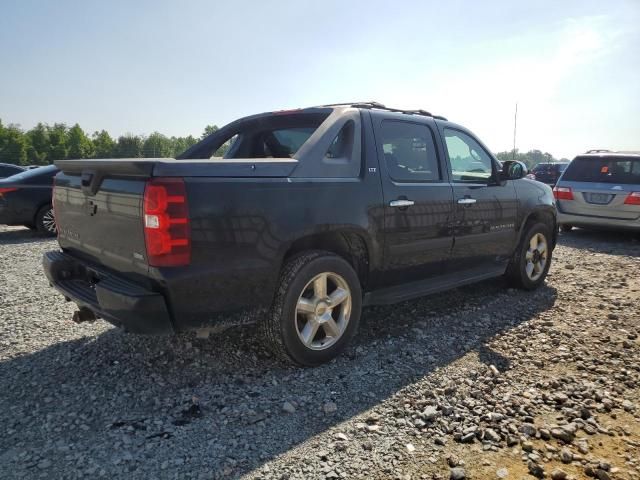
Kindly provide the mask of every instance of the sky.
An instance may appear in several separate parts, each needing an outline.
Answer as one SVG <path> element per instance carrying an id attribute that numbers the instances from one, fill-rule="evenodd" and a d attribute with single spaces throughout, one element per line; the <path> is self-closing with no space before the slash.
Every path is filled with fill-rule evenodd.
<path id="1" fill-rule="evenodd" d="M 420 108 L 439 114 L 474 131 L 495 153 L 513 148 L 514 108 L 518 104 L 516 147 L 521 151 L 537 148 L 568 159 L 591 148 L 640 151 L 640 0 L 514 2 L 510 1 L 308 0 L 231 1 L 169 0 L 104 1 L 92 0 L 0 0 L 0 120 L 29 129 L 39 122 L 79 124 L 88 132 L 106 128 L 114 137 L 125 133 L 148 134 L 156 130 L 169 136 L 200 135 L 207 124 L 221 125 L 253 113 L 339 102 L 373 100 L 399 108 Z"/>

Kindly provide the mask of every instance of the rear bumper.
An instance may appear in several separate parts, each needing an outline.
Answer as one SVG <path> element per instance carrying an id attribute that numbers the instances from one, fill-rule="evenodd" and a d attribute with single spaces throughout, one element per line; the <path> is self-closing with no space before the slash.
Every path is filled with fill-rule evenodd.
<path id="1" fill-rule="evenodd" d="M 166 334 L 174 331 L 167 305 L 162 295 L 148 290 L 136 284 L 98 268 L 86 264 L 71 256 L 59 251 L 46 252 L 43 258 L 44 271 L 51 285 L 63 294 L 66 299 L 73 301 L 81 307 L 87 308 L 100 317 L 115 325 L 133 333 L 156 334 Z"/>
<path id="2" fill-rule="evenodd" d="M 609 218 L 597 217 L 585 215 L 579 215 L 564 213 L 558 210 L 557 220 L 559 224 L 567 224 L 580 227 L 594 227 L 629 230 L 640 231 L 640 221 L 636 220 L 615 219 Z"/>

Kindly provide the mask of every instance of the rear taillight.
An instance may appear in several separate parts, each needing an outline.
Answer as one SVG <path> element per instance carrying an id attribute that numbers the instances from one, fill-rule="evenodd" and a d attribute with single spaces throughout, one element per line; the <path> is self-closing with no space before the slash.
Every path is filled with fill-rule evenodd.
<path id="1" fill-rule="evenodd" d="M 624 202 L 624 204 L 631 205 L 640 205 L 640 192 L 631 192 L 626 198 Z"/>
<path id="2" fill-rule="evenodd" d="M 16 188 L 0 188 L 0 196 L 1 198 L 4 194 L 19 190 Z"/>
<path id="3" fill-rule="evenodd" d="M 574 199 L 572 191 L 570 187 L 559 187 L 557 186 L 553 188 L 554 197 L 558 200 L 572 200 Z"/>
<path id="4" fill-rule="evenodd" d="M 143 205 L 143 212 L 146 252 L 149 265 L 158 267 L 163 266 L 181 266 L 189 264 L 191 255 L 190 225 L 185 185 L 182 178 L 156 178 L 147 182 L 145 187 Z"/>

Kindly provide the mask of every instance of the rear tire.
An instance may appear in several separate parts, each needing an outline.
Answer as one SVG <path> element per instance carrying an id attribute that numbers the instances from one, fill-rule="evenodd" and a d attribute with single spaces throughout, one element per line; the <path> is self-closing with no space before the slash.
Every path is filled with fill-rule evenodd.
<path id="1" fill-rule="evenodd" d="M 329 252 L 319 251 L 311 251 L 295 256 L 286 262 L 281 272 L 279 286 L 270 311 L 260 324 L 260 331 L 266 344 L 277 356 L 286 361 L 304 366 L 316 366 L 331 360 L 342 352 L 358 329 L 362 305 L 362 292 L 358 277 L 351 265 L 342 258 Z"/>
<path id="2" fill-rule="evenodd" d="M 552 235 L 550 227 L 546 224 L 542 223 L 536 223 L 525 226 L 525 231 L 511 261 L 507 271 L 507 277 L 515 287 L 530 290 L 536 289 L 544 282 L 551 264 L 552 256 Z"/>
<path id="3" fill-rule="evenodd" d="M 45 235 L 50 236 L 55 236 L 57 233 L 57 229 L 55 224 L 55 220 L 53 212 L 53 207 L 50 205 L 42 206 L 36 215 L 35 220 L 35 227 L 38 232 Z"/>
<path id="4" fill-rule="evenodd" d="M 563 232 L 570 232 L 573 228 L 573 226 L 568 224 L 561 224 L 560 226 L 560 230 Z"/>

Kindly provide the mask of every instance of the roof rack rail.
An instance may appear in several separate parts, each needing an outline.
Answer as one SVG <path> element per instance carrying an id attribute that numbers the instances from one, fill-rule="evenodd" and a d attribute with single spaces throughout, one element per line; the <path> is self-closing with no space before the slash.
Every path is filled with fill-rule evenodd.
<path id="1" fill-rule="evenodd" d="M 445 121 L 449 121 L 444 117 L 439 115 L 435 115 L 423 109 L 401 109 L 388 107 L 378 102 L 372 101 L 365 101 L 363 102 L 349 102 L 332 104 L 320 105 L 323 107 L 331 107 L 348 106 L 356 108 L 372 109 L 376 109 L 412 115 L 418 115 L 430 117 Z"/>
<path id="2" fill-rule="evenodd" d="M 586 154 L 599 153 L 611 153 L 611 150 L 605 149 L 591 149 L 587 151 Z"/>

